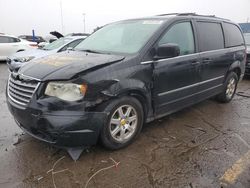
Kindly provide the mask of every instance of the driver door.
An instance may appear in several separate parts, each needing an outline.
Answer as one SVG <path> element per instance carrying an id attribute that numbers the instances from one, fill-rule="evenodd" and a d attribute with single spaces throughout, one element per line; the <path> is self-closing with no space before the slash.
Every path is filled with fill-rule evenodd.
<path id="1" fill-rule="evenodd" d="M 177 57 L 157 60 L 154 64 L 154 80 L 153 97 L 155 109 L 156 116 L 161 116 L 175 111 L 189 105 L 194 103 L 195 99 L 195 94 L 198 90 L 199 78 L 199 72 L 200 66 L 199 59 L 199 55 L 196 51 L 195 38 L 194 33 L 193 26 L 191 21 L 183 21 L 174 24 L 168 29 L 160 40 L 157 45 L 172 43 L 177 44 L 180 48 L 180 55 Z"/>

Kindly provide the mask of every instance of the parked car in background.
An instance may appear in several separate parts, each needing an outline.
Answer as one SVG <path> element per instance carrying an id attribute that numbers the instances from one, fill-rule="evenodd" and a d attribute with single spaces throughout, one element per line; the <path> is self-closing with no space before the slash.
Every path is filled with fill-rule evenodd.
<path id="1" fill-rule="evenodd" d="M 245 75 L 250 76 L 250 33 L 244 33 L 244 36 L 247 48 L 247 59 L 246 66 Z"/>
<path id="2" fill-rule="evenodd" d="M 70 33 L 65 36 L 85 36 L 87 37 L 91 34 L 86 33 Z"/>
<path id="3" fill-rule="evenodd" d="M 63 37 L 76 36 L 83 36 L 87 37 L 91 34 L 83 33 L 70 33 L 66 35 L 64 35 L 57 31 L 53 31 L 49 33 L 54 36 L 58 39 Z M 56 40 L 57 39 L 50 39 L 49 41 L 50 43 Z"/>
<path id="4" fill-rule="evenodd" d="M 219 101 L 225 103 L 229 102 L 233 99 L 238 83 L 244 75 L 245 69 L 246 48 L 242 32 L 238 25 L 226 19 L 218 18 L 214 16 L 204 16 L 193 14 L 173 14 L 120 21 L 107 25 L 95 32 L 75 47 L 75 51 L 68 51 L 41 58 L 26 64 L 17 71 L 13 71 L 9 78 L 6 101 L 10 110 L 19 126 L 29 134 L 36 138 L 61 147 L 82 147 L 96 144 L 98 140 L 106 147 L 110 149 L 120 149 L 132 143 L 138 136 L 144 123 L 152 121 L 214 96 Z"/>
<path id="5" fill-rule="evenodd" d="M 31 42 L 36 42 L 38 44 L 42 42 L 46 42 L 47 41 L 40 36 L 36 36 L 34 37 L 31 35 L 21 35 L 17 37 Z"/>
<path id="6" fill-rule="evenodd" d="M 25 50 L 37 48 L 37 43 L 33 42 L 25 41 L 27 40 L 20 39 L 14 36 L 4 34 L 0 34 L 0 60 L 6 60 L 8 56 L 10 56 L 15 53 L 18 52 L 25 51 Z"/>
<path id="7" fill-rule="evenodd" d="M 250 23 L 239 23 L 240 26 L 244 34 L 245 33 L 250 33 Z"/>
<path id="8" fill-rule="evenodd" d="M 10 70 L 11 71 L 19 69 L 24 63 L 28 62 L 33 59 L 41 58 L 49 55 L 64 51 L 70 48 L 72 49 L 86 38 L 85 36 L 72 36 L 70 37 L 63 37 L 55 41 L 44 46 L 43 48 L 39 49 L 34 49 L 16 53 L 9 57 L 8 56 L 7 63 L 7 64 Z"/>

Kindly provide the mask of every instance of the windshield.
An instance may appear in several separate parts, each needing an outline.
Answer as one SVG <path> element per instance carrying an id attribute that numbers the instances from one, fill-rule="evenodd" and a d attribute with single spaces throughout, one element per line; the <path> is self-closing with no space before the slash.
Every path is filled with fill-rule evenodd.
<path id="1" fill-rule="evenodd" d="M 76 45 L 75 50 L 85 50 L 98 52 L 119 53 L 132 54 L 138 52 L 152 35 L 160 26 L 164 22 L 161 20 L 132 20 L 128 21 L 124 21 L 108 25 L 97 31 L 91 35 L 82 42 L 77 46 Z"/>
<path id="2" fill-rule="evenodd" d="M 250 46 L 250 34 L 246 34 L 248 35 L 244 35 L 245 41 L 247 46 Z"/>
<path id="3" fill-rule="evenodd" d="M 47 50 L 53 50 L 59 48 L 65 44 L 72 40 L 73 39 L 67 38 L 61 38 L 49 44 L 45 45 L 42 49 Z"/>

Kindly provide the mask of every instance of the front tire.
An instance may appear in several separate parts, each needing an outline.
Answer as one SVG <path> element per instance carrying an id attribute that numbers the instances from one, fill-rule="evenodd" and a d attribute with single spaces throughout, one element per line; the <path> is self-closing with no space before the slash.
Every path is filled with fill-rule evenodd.
<path id="1" fill-rule="evenodd" d="M 107 121 L 105 123 L 100 135 L 100 139 L 102 143 L 106 148 L 114 150 L 119 149 L 125 147 L 133 142 L 139 134 L 141 130 L 143 123 L 144 116 L 143 115 L 143 109 L 141 103 L 136 99 L 132 97 L 123 97 L 114 100 L 110 102 L 104 106 L 102 111 L 106 112 L 108 115 Z"/>
<path id="2" fill-rule="evenodd" d="M 230 72 L 227 77 L 224 84 L 224 88 L 222 93 L 218 95 L 217 96 L 216 98 L 219 102 L 226 103 L 230 102 L 233 98 L 235 94 L 237 87 L 238 81 L 238 77 L 236 73 L 234 72 Z"/>

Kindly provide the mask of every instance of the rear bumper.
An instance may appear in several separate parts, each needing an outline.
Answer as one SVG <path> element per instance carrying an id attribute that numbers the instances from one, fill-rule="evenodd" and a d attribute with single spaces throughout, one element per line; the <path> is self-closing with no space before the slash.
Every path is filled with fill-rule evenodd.
<path id="1" fill-rule="evenodd" d="M 51 112 L 47 113 L 40 110 L 29 107 L 22 109 L 16 107 L 14 103 L 8 97 L 7 103 L 10 111 L 14 117 L 18 125 L 22 129 L 27 133 L 33 137 L 42 141 L 61 147 L 79 147 L 95 145 L 98 139 L 100 131 L 106 119 L 107 115 L 106 113 L 98 112 L 80 112 L 83 110 L 75 111 L 67 110 Z"/>

